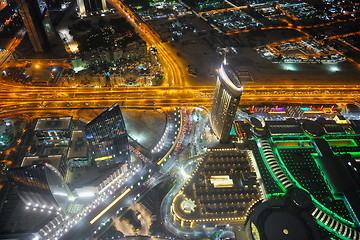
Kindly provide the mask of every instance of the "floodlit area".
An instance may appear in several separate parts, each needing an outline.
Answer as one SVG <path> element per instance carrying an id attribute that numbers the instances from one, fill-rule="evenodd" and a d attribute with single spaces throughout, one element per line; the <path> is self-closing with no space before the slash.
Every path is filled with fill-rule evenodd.
<path id="1" fill-rule="evenodd" d="M 274 63 L 284 62 L 285 63 L 315 63 L 336 64 L 345 61 L 346 57 L 336 51 L 328 46 L 324 45 L 320 43 L 314 39 L 303 39 L 305 40 L 287 42 L 283 43 L 275 43 L 264 46 L 259 47 L 256 49 L 259 54 Z"/>
<path id="2" fill-rule="evenodd" d="M 208 20 L 210 24 L 214 26 L 216 28 L 226 33 L 230 33 L 237 30 L 242 30 L 255 28 L 263 26 L 262 25 L 262 24 L 241 10 L 233 10 L 235 11 L 230 11 L 215 13 L 207 13 L 205 12 L 202 16 Z"/>

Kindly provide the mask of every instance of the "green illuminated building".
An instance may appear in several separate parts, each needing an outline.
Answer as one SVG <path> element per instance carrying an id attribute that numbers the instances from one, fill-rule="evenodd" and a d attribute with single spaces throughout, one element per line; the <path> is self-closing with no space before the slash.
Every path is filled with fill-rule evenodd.
<path id="1" fill-rule="evenodd" d="M 360 227 L 360 168 L 359 164 L 360 148 L 360 136 L 353 122 L 343 122 L 339 124 L 332 120 L 327 120 L 320 118 L 315 121 L 288 119 L 284 121 L 267 121 L 264 127 L 252 119 L 248 119 L 244 122 L 235 122 L 235 128 L 240 137 L 247 136 L 256 161 L 257 167 L 262 179 L 263 188 L 268 201 L 281 198 L 294 189 L 305 190 L 309 195 L 313 204 L 305 211 L 321 226 L 320 230 L 327 233 L 327 239 L 360 239 L 359 225 Z M 284 230 L 284 236 L 290 233 Z M 265 236 L 259 239 L 267 239 Z"/>

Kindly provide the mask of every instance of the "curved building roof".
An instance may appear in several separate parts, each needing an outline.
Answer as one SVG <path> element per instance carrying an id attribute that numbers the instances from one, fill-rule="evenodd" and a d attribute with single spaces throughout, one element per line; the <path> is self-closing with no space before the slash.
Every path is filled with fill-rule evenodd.
<path id="1" fill-rule="evenodd" d="M 226 64 L 225 60 L 224 62 L 221 66 L 219 70 L 219 75 L 225 85 L 231 92 L 236 97 L 237 97 L 241 96 L 243 89 L 241 82 L 238 76 L 235 71 L 231 65 Z"/>
<path id="2" fill-rule="evenodd" d="M 300 189 L 293 188 L 284 196 L 280 198 L 270 200 L 254 205 L 253 210 L 249 216 L 245 225 L 245 229 L 249 234 L 251 240 L 273 240 L 277 239 L 286 240 L 318 240 L 323 239 L 318 226 L 307 210 L 312 208 L 311 198 L 306 192 Z"/>

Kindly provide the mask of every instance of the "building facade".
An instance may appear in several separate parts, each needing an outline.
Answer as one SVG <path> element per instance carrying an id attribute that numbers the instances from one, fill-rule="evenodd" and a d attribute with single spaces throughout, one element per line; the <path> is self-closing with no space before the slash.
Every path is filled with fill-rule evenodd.
<path id="1" fill-rule="evenodd" d="M 125 126 L 125 123 L 119 106 L 116 104 L 101 114 L 89 123 L 87 125 L 85 128 L 86 137 L 89 143 L 90 150 L 93 158 L 95 162 L 98 167 L 112 165 L 117 164 L 128 163 L 130 159 L 128 137 Z"/>
<path id="2" fill-rule="evenodd" d="M 88 14 L 99 13 L 108 11 L 107 4 L 106 0 L 77 0 L 79 15 L 82 16 L 87 16 Z"/>
<path id="3" fill-rule="evenodd" d="M 243 88 L 239 78 L 236 73 L 234 69 L 224 60 L 218 72 L 216 86 L 210 120 L 211 127 L 214 133 L 217 138 L 221 143 L 225 143 L 229 141 L 232 124 L 239 104 L 240 98 L 242 94 Z"/>
<path id="4" fill-rule="evenodd" d="M 27 32 L 35 53 L 42 53 L 49 49 L 49 43 L 44 26 L 42 21 L 43 17 L 37 0 L 16 0 L 17 5 L 21 15 Z"/>

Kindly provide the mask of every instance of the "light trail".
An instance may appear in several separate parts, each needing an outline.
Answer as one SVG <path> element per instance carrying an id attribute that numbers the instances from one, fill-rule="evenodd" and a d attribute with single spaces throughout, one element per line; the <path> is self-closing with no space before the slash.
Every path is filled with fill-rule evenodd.
<path id="1" fill-rule="evenodd" d="M 127 188 L 125 191 L 112 202 L 96 216 L 90 221 L 90 224 L 93 224 L 95 222 L 102 216 L 111 208 L 124 197 L 124 196 L 128 194 L 131 190 L 130 188 Z"/>
<path id="2" fill-rule="evenodd" d="M 212 14 L 226 12 L 230 11 L 234 11 L 249 8 L 246 6 L 241 6 L 239 7 L 235 7 L 220 9 L 213 10 L 201 12 L 199 12 L 199 15 L 202 16 L 205 14 Z"/>
<path id="3" fill-rule="evenodd" d="M 9 58 L 13 53 L 17 47 L 21 42 L 23 38 L 25 35 L 26 31 L 23 29 L 22 29 L 18 31 L 16 35 L 9 43 L 5 48 L 6 52 L 1 55 L 3 56 L 0 56 L 0 67 L 1 67 L 7 62 Z"/>

